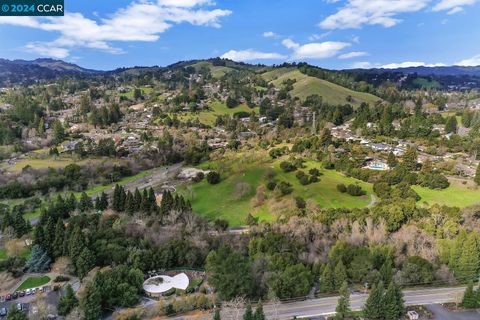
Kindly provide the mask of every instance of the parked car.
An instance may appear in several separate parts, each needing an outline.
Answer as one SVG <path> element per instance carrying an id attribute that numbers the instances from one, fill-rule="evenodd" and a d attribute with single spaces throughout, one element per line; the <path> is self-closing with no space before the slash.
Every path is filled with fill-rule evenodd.
<path id="1" fill-rule="evenodd" d="M 0 302 L 4 302 L 5 300 L 5 296 L 0 296 Z"/>
<path id="2" fill-rule="evenodd" d="M 6 300 L 7 301 L 8 301 L 12 299 L 12 296 L 9 294 L 7 294 L 5 298 Z"/>
<path id="3" fill-rule="evenodd" d="M 36 293 L 37 291 L 36 287 L 35 289 L 34 287 L 31 291 L 32 293 L 32 295 Z"/>
<path id="4" fill-rule="evenodd" d="M 1 308 L 0 311 L 0 317 L 5 317 L 7 314 L 7 308 L 3 307 L 5 308 Z"/>
<path id="5" fill-rule="evenodd" d="M 26 296 L 25 295 L 25 290 L 23 290 L 19 292 L 19 296 L 22 297 Z"/>
<path id="6" fill-rule="evenodd" d="M 29 295 L 31 295 L 31 289 L 26 289 L 25 294 L 26 292 L 27 297 Z"/>
<path id="7" fill-rule="evenodd" d="M 17 303 L 16 306 L 17 310 L 23 311 L 22 310 L 22 304 L 21 303 Z"/>
<path id="8" fill-rule="evenodd" d="M 13 299 L 17 299 L 18 297 L 18 292 L 14 292 L 13 294 L 12 292 L 12 297 Z"/>

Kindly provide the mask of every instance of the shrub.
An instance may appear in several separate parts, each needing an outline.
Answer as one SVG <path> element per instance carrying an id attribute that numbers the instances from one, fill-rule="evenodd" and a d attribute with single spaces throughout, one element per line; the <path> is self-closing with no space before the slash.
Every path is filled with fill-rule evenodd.
<path id="1" fill-rule="evenodd" d="M 337 186 L 337 190 L 342 193 L 345 193 L 347 190 L 346 186 L 343 184 L 338 184 Z"/>
<path id="2" fill-rule="evenodd" d="M 296 170 L 297 168 L 293 163 L 286 161 L 284 161 L 280 163 L 280 168 L 285 172 L 292 172 Z"/>
<path id="3" fill-rule="evenodd" d="M 319 181 L 319 180 L 318 176 L 314 175 L 312 175 L 311 177 L 310 175 L 309 182 L 311 183 L 315 183 Z"/>
<path id="4" fill-rule="evenodd" d="M 207 175 L 207 179 L 208 183 L 213 184 L 211 185 L 218 184 L 220 181 L 220 175 L 219 173 L 214 171 L 210 171 Z"/>
<path id="5" fill-rule="evenodd" d="M 287 182 L 283 181 L 282 181 L 278 183 L 277 188 L 278 189 L 279 189 L 282 195 L 287 195 L 293 192 L 293 188 L 291 184 Z"/>
<path id="6" fill-rule="evenodd" d="M 223 231 L 227 230 L 229 226 L 229 222 L 227 220 L 221 219 L 216 219 L 214 222 L 214 226 L 217 231 Z"/>
<path id="7" fill-rule="evenodd" d="M 269 181 L 266 186 L 268 190 L 272 191 L 275 190 L 275 189 L 277 185 L 278 184 L 274 181 Z"/>
<path id="8" fill-rule="evenodd" d="M 316 168 L 313 168 L 309 170 L 309 174 L 313 176 L 317 177 L 321 175 L 320 171 Z"/>
<path id="9" fill-rule="evenodd" d="M 295 200 L 297 208 L 301 209 L 305 209 L 306 207 L 306 201 L 301 197 L 296 197 Z"/>
<path id="10" fill-rule="evenodd" d="M 200 182 L 204 179 L 205 175 L 203 172 L 198 172 L 195 177 L 192 178 L 192 181 L 196 183 Z"/>
<path id="11" fill-rule="evenodd" d="M 361 196 L 366 194 L 366 192 L 358 185 L 350 184 L 349 186 L 348 184 L 347 190 L 346 190 L 349 195 L 354 196 Z"/>

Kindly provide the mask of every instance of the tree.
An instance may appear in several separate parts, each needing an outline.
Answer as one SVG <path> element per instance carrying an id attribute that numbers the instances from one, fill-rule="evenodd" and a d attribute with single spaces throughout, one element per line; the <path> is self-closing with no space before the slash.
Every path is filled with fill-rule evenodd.
<path id="1" fill-rule="evenodd" d="M 417 166 L 418 158 L 416 147 L 409 147 L 406 151 L 403 157 L 403 163 L 408 170 L 415 171 Z"/>
<path id="2" fill-rule="evenodd" d="M 40 273 L 48 271 L 50 269 L 50 265 L 52 261 L 45 250 L 44 250 L 38 245 L 34 245 L 29 259 L 27 261 L 25 265 L 27 269 L 31 272 Z"/>
<path id="3" fill-rule="evenodd" d="M 59 120 L 55 120 L 52 127 L 53 140 L 55 144 L 58 144 L 62 142 L 65 138 L 66 137 L 64 129 L 62 124 Z"/>
<path id="4" fill-rule="evenodd" d="M 475 177 L 474 178 L 474 182 L 478 185 L 480 186 L 480 163 L 477 168 Z"/>
<path id="5" fill-rule="evenodd" d="M 16 304 L 12 304 L 12 305 L 9 309 L 8 314 L 6 318 L 6 320 L 28 320 L 27 314 L 17 309 Z"/>
<path id="6" fill-rule="evenodd" d="M 391 281 L 385 293 L 383 305 L 384 305 L 385 318 L 394 320 L 403 318 L 405 314 L 405 307 L 404 303 L 403 294 L 400 287 Z"/>
<path id="7" fill-rule="evenodd" d="M 455 114 L 447 119 L 447 121 L 445 125 L 445 133 L 449 134 L 450 133 L 456 133 L 457 131 L 457 124 L 458 126 L 457 120 Z"/>
<path id="8" fill-rule="evenodd" d="M 106 193 L 104 192 L 102 192 L 100 196 L 96 198 L 95 210 L 102 211 L 108 208 L 109 203 L 108 202 L 108 197 Z"/>
<path id="9" fill-rule="evenodd" d="M 391 259 L 390 257 L 386 259 L 384 263 L 380 269 L 380 273 L 382 281 L 385 283 L 389 283 L 391 282 L 393 273 L 392 268 L 392 264 L 393 264 Z"/>
<path id="10" fill-rule="evenodd" d="M 214 287 L 221 298 L 229 300 L 237 296 L 248 295 L 251 293 L 253 284 L 249 260 L 233 250 L 229 247 L 225 246 L 221 246 L 217 251 L 211 251 L 208 255 L 206 261 L 206 270 L 209 275 L 209 281 Z"/>
<path id="11" fill-rule="evenodd" d="M 471 281 L 477 278 L 479 273 L 480 265 L 480 242 L 479 235 L 475 232 L 471 232 L 468 236 L 464 244 L 463 243 L 462 253 L 458 261 L 458 265 L 457 270 L 455 275 L 460 281 L 465 282 Z"/>
<path id="12" fill-rule="evenodd" d="M 66 288 L 65 295 L 62 296 L 59 301 L 58 307 L 58 311 L 59 315 L 63 316 L 67 316 L 74 308 L 78 306 L 78 299 L 77 299 L 73 290 L 70 284 L 68 284 Z"/>
<path id="13" fill-rule="evenodd" d="M 384 298 L 383 300 L 384 290 L 383 283 L 381 282 L 376 285 L 373 285 L 372 289 L 368 298 L 364 306 L 363 313 L 366 318 L 370 320 L 384 320 L 384 310 L 383 312 L 384 304 L 383 306 Z"/>
<path id="14" fill-rule="evenodd" d="M 339 290 L 344 282 L 348 280 L 347 272 L 342 260 L 339 260 L 339 261 L 336 266 L 334 272 L 334 284 L 335 290 Z"/>
<path id="15" fill-rule="evenodd" d="M 261 301 L 259 301 L 256 308 L 254 316 L 254 320 L 264 320 L 266 319 L 263 311 L 263 305 Z"/>
<path id="16" fill-rule="evenodd" d="M 75 261 L 75 265 L 76 271 L 78 276 L 82 279 L 85 277 L 95 264 L 95 260 L 93 255 L 91 251 L 86 247 L 82 250 L 82 251 L 80 255 Z"/>
<path id="17" fill-rule="evenodd" d="M 349 317 L 351 313 L 350 304 L 350 295 L 348 286 L 346 281 L 344 281 L 340 289 L 340 297 L 337 304 L 336 309 L 336 313 L 334 317 L 335 320 L 341 320 L 345 319 Z"/>
<path id="18" fill-rule="evenodd" d="M 102 311 L 101 302 L 102 302 L 101 297 L 101 293 L 96 283 L 92 282 L 87 286 L 82 299 L 80 302 L 80 306 L 84 312 L 85 320 L 97 320 L 101 318 Z"/>
<path id="19" fill-rule="evenodd" d="M 334 275 L 333 269 L 331 264 L 327 264 L 321 276 L 320 281 L 320 287 L 323 292 L 332 292 L 335 290 Z"/>
<path id="20" fill-rule="evenodd" d="M 221 311 L 217 308 L 214 313 L 213 320 L 221 320 L 220 312 Z"/>
<path id="21" fill-rule="evenodd" d="M 62 219 L 58 219 L 55 228 L 55 235 L 53 243 L 53 255 L 54 257 L 58 257 L 62 256 L 63 252 L 63 248 L 65 237 L 65 231 L 63 221 Z"/>
<path id="22" fill-rule="evenodd" d="M 206 176 L 208 183 L 213 184 L 211 185 L 218 184 L 220 182 L 220 178 L 221 178 L 219 173 L 214 171 L 210 171 Z"/>
<path id="23" fill-rule="evenodd" d="M 470 309 L 477 308 L 479 304 L 479 301 L 477 301 L 477 298 L 473 288 L 473 282 L 469 282 L 469 283 L 464 293 L 461 305 L 465 308 Z"/>
<path id="24" fill-rule="evenodd" d="M 313 277 L 311 273 L 304 265 L 300 263 L 300 264 L 291 265 L 285 268 L 285 270 L 275 277 L 273 279 L 271 285 L 272 289 L 277 297 L 281 299 L 288 299 L 307 295 L 312 286 Z"/>
<path id="25" fill-rule="evenodd" d="M 387 165 L 391 168 L 393 168 L 397 166 L 398 162 L 396 158 L 396 157 L 393 152 L 390 152 L 387 159 Z"/>
<path id="26" fill-rule="evenodd" d="M 255 320 L 254 317 L 254 316 L 251 305 L 252 304 L 248 303 L 245 312 L 243 316 L 243 320 Z"/>
<path id="27" fill-rule="evenodd" d="M 78 207 L 81 212 L 86 212 L 92 209 L 93 209 L 93 204 L 91 199 L 84 191 L 81 196 L 80 203 L 79 201 Z"/>

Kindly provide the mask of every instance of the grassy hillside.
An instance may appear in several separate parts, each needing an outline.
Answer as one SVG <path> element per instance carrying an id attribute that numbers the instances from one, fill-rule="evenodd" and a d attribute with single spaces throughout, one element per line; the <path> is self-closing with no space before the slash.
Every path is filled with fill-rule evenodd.
<path id="1" fill-rule="evenodd" d="M 323 97 L 323 100 L 331 104 L 343 104 L 347 103 L 347 97 L 350 96 L 353 98 L 353 105 L 359 106 L 363 101 L 372 104 L 381 99 L 370 94 L 355 91 L 315 77 L 308 76 L 293 68 L 280 68 L 265 73 L 261 76 L 266 80 L 272 83 L 277 87 L 281 87 L 283 81 L 290 79 L 294 79 L 297 81 L 294 85 L 294 89 L 290 93 L 290 94 L 303 100 L 310 95 L 317 94 Z"/>
<path id="2" fill-rule="evenodd" d="M 201 61 L 192 65 L 192 67 L 193 67 L 197 70 L 203 67 L 206 67 L 210 69 L 213 78 L 220 78 L 222 77 L 227 73 L 236 69 L 224 66 L 213 66 L 212 62 L 206 61 Z"/>
<path id="3" fill-rule="evenodd" d="M 213 126 L 218 115 L 233 115 L 238 112 L 250 112 L 255 111 L 258 115 L 259 108 L 250 109 L 247 105 L 240 105 L 234 108 L 228 108 L 223 102 L 219 101 L 215 101 L 209 104 L 211 111 L 192 112 L 188 112 L 182 113 L 177 115 L 180 120 L 185 121 L 190 119 L 191 120 L 198 118 L 201 123 L 208 125 Z"/>

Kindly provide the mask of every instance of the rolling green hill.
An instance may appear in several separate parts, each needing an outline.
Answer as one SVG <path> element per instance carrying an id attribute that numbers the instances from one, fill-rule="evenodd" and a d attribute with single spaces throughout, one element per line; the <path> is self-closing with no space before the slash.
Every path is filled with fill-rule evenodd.
<path id="1" fill-rule="evenodd" d="M 303 100 L 310 95 L 317 94 L 323 97 L 324 101 L 331 104 L 343 104 L 347 103 L 347 97 L 351 96 L 353 100 L 352 104 L 357 106 L 364 102 L 372 104 L 381 99 L 371 94 L 355 91 L 324 80 L 306 75 L 294 68 L 279 68 L 262 74 L 262 76 L 265 80 L 270 82 L 277 87 L 281 87 L 284 80 L 291 79 L 295 79 L 297 82 L 293 85 L 294 89 L 290 93 L 290 94 Z"/>

